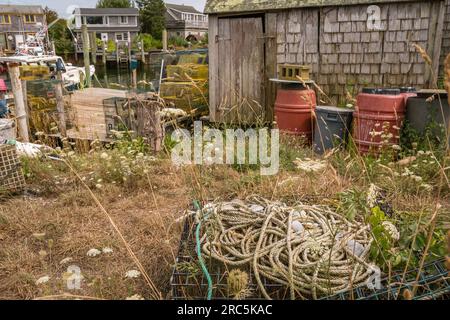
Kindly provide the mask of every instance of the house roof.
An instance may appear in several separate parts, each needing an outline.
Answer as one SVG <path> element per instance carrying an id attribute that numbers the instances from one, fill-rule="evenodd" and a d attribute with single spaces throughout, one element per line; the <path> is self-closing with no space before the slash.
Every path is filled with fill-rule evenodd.
<path id="1" fill-rule="evenodd" d="M 134 15 L 138 16 L 140 11 L 136 8 L 77 8 L 76 10 L 75 8 L 75 13 L 85 15 L 91 14 L 94 15 Z"/>
<path id="2" fill-rule="evenodd" d="M 42 7 L 38 5 L 8 5 L 0 4 L 0 13 L 7 13 L 28 14 L 43 14 L 44 12 Z"/>
<path id="3" fill-rule="evenodd" d="M 397 2 L 411 2 L 411 0 L 278 0 L 274 1 L 266 0 L 207 0 L 205 11 L 208 14 L 223 13 L 244 12 L 261 11 L 296 8 L 307 7 L 329 6 L 344 5 L 367 4 L 375 4 Z"/>
<path id="4" fill-rule="evenodd" d="M 192 6 L 181 5 L 165 3 L 167 8 L 182 12 L 187 13 L 188 13 L 203 14 L 197 10 Z"/>

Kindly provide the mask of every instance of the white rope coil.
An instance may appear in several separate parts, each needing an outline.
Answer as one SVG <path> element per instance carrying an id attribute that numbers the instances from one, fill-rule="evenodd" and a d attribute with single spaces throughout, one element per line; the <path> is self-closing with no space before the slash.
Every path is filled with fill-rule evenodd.
<path id="1" fill-rule="evenodd" d="M 265 298 L 272 299 L 263 284 L 262 277 L 289 287 L 291 299 L 302 298 L 311 298 L 316 299 L 322 296 L 334 294 L 351 289 L 365 282 L 372 273 L 368 258 L 372 240 L 368 226 L 358 222 L 351 222 L 327 207 L 299 204 L 291 207 L 279 202 L 274 202 L 253 196 L 245 201 L 220 202 L 207 204 L 198 214 L 198 219 L 202 219 L 204 225 L 202 243 L 205 254 L 229 266 L 240 267 L 251 266 L 259 288 Z"/>

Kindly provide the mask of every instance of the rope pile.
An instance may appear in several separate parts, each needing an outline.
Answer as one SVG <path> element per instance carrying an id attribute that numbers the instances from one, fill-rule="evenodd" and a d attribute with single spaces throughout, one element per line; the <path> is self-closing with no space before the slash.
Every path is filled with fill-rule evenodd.
<path id="1" fill-rule="evenodd" d="M 244 201 L 239 201 L 210 203 L 197 213 L 197 219 L 202 222 L 202 236 L 200 240 L 204 254 L 232 267 L 251 267 L 260 290 L 266 299 L 272 299 L 262 282 L 262 277 L 289 288 L 291 299 L 301 298 L 306 299 L 310 298 L 317 299 L 322 296 L 334 294 L 351 289 L 367 281 L 372 273 L 372 267 L 368 262 L 368 255 L 372 241 L 369 226 L 356 222 L 351 222 L 324 206 L 313 206 L 301 204 L 291 207 L 279 202 L 274 202 L 256 197 L 251 197 Z"/>

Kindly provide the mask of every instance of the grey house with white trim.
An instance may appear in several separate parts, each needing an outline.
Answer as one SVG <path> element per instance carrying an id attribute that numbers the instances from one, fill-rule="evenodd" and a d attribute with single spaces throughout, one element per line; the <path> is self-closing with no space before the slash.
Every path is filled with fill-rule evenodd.
<path id="1" fill-rule="evenodd" d="M 105 42 L 112 40 L 118 43 L 127 43 L 132 41 L 139 33 L 140 29 L 139 12 L 137 8 L 76 8 L 74 14 L 74 27 L 73 31 L 77 39 L 77 52 L 82 53 L 82 34 L 81 29 L 83 24 L 86 24 L 89 33 L 95 33 L 97 38 Z"/>
<path id="2" fill-rule="evenodd" d="M 40 5 L 2 5 L 0 7 L 0 51 L 6 53 L 14 53 L 18 46 L 25 43 L 28 38 L 33 36 L 46 26 L 46 21 L 43 9 Z"/>
<path id="3" fill-rule="evenodd" d="M 190 40 L 190 38 L 197 40 L 199 40 L 207 34 L 208 30 L 208 16 L 200 12 L 193 7 L 192 6 L 180 5 L 166 3 L 166 27 L 169 38 L 181 37 Z"/>

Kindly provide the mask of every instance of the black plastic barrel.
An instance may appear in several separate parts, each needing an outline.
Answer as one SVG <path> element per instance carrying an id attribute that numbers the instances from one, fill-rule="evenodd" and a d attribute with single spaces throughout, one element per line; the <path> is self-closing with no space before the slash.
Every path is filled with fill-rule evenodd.
<path id="1" fill-rule="evenodd" d="M 431 134 L 436 135 L 440 135 L 442 131 L 438 127 L 444 128 L 447 135 L 448 135 L 448 126 L 450 119 L 450 108 L 448 100 L 448 94 L 441 89 L 438 94 L 431 91 L 418 92 L 417 97 L 412 97 L 408 98 L 407 102 L 406 119 L 411 127 L 413 129 L 420 135 L 424 135 L 428 125 L 433 128 Z"/>
<path id="2" fill-rule="evenodd" d="M 314 134 L 314 141 L 313 145 L 315 152 L 322 154 L 326 151 L 335 147 L 346 144 L 347 138 L 350 133 L 354 110 L 329 106 L 316 106 L 316 120 Z"/>

